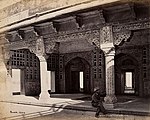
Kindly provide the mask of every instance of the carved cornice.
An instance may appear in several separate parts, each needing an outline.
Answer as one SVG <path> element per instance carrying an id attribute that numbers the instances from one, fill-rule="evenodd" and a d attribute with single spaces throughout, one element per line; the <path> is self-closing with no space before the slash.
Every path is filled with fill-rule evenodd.
<path id="1" fill-rule="evenodd" d="M 150 21 L 149 20 L 147 21 L 141 21 L 134 23 L 126 24 L 122 24 L 114 25 L 113 28 L 113 32 L 118 32 L 131 30 L 135 30 L 146 29 L 150 28 Z"/>
<path id="2" fill-rule="evenodd" d="M 122 32 L 114 33 L 114 45 L 119 45 L 123 42 L 127 41 L 130 37 L 131 35 L 131 31 L 126 31 Z"/>

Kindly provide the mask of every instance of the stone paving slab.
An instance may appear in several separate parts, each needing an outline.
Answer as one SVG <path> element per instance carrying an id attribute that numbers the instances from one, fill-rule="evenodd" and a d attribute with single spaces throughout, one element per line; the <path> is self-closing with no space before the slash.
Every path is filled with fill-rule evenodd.
<path id="1" fill-rule="evenodd" d="M 95 112 L 96 110 L 96 109 L 92 107 L 90 101 L 88 100 L 75 100 L 63 98 L 50 98 L 50 99 L 45 101 L 45 100 L 42 101 L 32 97 L 22 96 L 15 96 L 11 99 L 5 100 L 1 100 L 0 103 L 8 105 L 8 109 L 7 113 L 9 113 L 9 116 L 7 116 L 8 118 L 13 119 L 11 118 L 18 119 L 17 117 L 20 116 L 19 118 L 24 116 L 28 117 L 41 114 L 42 115 L 52 113 L 49 110 L 53 108 L 54 111 L 54 109 L 65 110 L 71 110 L 83 112 Z M 133 100 L 125 102 L 118 102 L 115 108 L 113 109 L 108 109 L 106 108 L 108 112 L 108 114 L 118 114 L 131 115 L 150 116 L 150 109 L 149 99 L 135 99 L 137 100 Z M 21 108 L 26 109 L 27 112 L 24 111 L 20 113 L 18 112 L 17 116 L 13 116 L 17 114 L 15 113 L 10 113 L 10 112 L 14 107 L 12 106 L 19 106 L 15 108 L 18 110 Z M 28 111 L 27 108 L 31 108 L 30 107 L 32 108 L 31 111 Z M 16 108 L 20 107 L 19 108 L 19 109 Z"/>

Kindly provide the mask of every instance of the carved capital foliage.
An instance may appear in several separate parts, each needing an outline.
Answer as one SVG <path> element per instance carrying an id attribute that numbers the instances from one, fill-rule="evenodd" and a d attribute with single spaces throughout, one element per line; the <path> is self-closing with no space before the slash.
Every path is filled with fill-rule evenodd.
<path id="1" fill-rule="evenodd" d="M 114 33 L 114 45 L 119 45 L 123 42 L 128 40 L 129 39 L 131 35 L 131 31 L 126 31 L 122 32 Z"/>
<path id="2" fill-rule="evenodd" d="M 112 33 L 112 26 L 105 26 L 101 28 L 100 31 L 100 36 L 101 44 L 112 43 L 113 42 Z"/>
<path id="3" fill-rule="evenodd" d="M 59 43 L 57 43 L 54 41 L 49 41 L 51 42 L 46 42 L 45 45 L 45 52 L 48 53 L 58 52 L 59 48 Z"/>

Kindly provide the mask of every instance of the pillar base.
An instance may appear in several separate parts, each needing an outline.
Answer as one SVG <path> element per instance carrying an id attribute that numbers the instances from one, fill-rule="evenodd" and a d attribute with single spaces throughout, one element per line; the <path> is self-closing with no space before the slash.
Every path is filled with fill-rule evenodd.
<path id="1" fill-rule="evenodd" d="M 115 95 L 106 95 L 106 97 L 104 99 L 105 103 L 108 104 L 113 104 L 117 102 L 117 99 Z"/>
<path id="2" fill-rule="evenodd" d="M 104 107 L 107 109 L 113 109 L 117 106 L 116 105 L 115 103 L 110 104 L 106 103 L 104 103 Z"/>
<path id="3" fill-rule="evenodd" d="M 115 95 L 106 95 L 106 97 L 104 99 L 105 102 L 104 105 L 106 108 L 107 109 L 111 109 L 115 108 L 115 104 L 117 101 L 117 99 Z"/>
<path id="4" fill-rule="evenodd" d="M 50 99 L 50 95 L 47 91 L 43 91 L 43 93 L 42 91 L 39 97 L 39 100 L 46 100 Z"/>

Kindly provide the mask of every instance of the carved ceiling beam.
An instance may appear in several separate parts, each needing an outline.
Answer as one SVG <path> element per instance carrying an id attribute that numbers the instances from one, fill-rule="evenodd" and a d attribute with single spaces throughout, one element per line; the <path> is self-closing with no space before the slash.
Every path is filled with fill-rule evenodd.
<path id="1" fill-rule="evenodd" d="M 113 32 L 118 32 L 132 30 L 136 30 L 145 29 L 149 29 L 150 27 L 150 21 L 149 20 L 147 21 L 139 21 L 134 23 L 126 24 L 122 24 L 114 25 L 113 28 Z"/>

